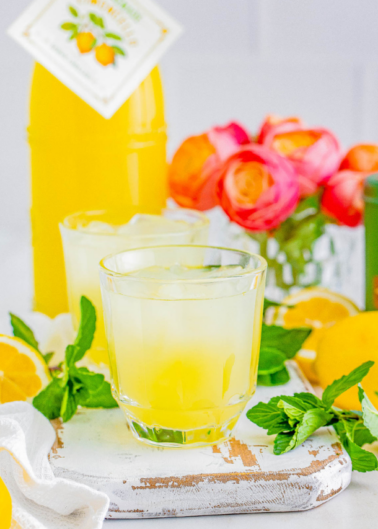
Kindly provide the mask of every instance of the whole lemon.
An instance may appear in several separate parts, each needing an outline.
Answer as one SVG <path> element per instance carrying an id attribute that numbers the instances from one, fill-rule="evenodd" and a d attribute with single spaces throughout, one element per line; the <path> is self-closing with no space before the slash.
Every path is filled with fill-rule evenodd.
<path id="1" fill-rule="evenodd" d="M 114 63 L 115 59 L 115 54 L 114 50 L 110 46 L 105 43 L 103 43 L 95 48 L 95 55 L 98 62 L 104 66 L 107 66 Z"/>
<path id="2" fill-rule="evenodd" d="M 362 382 L 363 387 L 374 406 L 378 408 L 378 371 L 378 311 L 361 313 L 344 319 L 327 330 L 320 341 L 314 367 L 322 387 L 325 388 L 335 380 L 348 373 L 363 363 L 370 360 L 376 362 Z M 360 410 L 361 406 L 358 397 L 358 390 L 356 386 L 341 395 L 335 402 L 335 405 L 341 408 L 355 410 Z"/>
<path id="3" fill-rule="evenodd" d="M 6 486 L 0 477 L 0 515 L 1 513 L 0 520 L 0 529 L 9 529 L 11 525 L 12 513 L 12 503 L 10 494 Z"/>
<path id="4" fill-rule="evenodd" d="M 92 50 L 95 44 L 96 40 L 93 34 L 89 32 L 82 32 L 77 35 L 76 40 L 79 51 L 83 54 L 88 53 Z"/>

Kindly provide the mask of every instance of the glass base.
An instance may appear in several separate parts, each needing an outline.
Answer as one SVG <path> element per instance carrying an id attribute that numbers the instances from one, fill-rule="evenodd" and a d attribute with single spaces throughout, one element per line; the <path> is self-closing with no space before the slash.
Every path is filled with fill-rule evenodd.
<path id="1" fill-rule="evenodd" d="M 162 428 L 158 426 L 149 427 L 125 412 L 126 419 L 135 438 L 142 442 L 151 446 L 155 446 L 171 448 L 193 448 L 221 443 L 232 437 L 232 433 L 235 426 L 240 415 L 234 417 L 225 424 L 221 425 L 209 426 L 185 431 Z"/>

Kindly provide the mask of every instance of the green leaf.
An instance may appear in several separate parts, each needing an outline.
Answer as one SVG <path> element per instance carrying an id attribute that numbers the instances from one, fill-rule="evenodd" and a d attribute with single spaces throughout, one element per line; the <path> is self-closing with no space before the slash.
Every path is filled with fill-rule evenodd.
<path id="1" fill-rule="evenodd" d="M 354 437 L 353 441 L 359 446 L 361 447 L 366 444 L 370 444 L 376 441 L 377 441 L 377 437 L 373 436 L 368 428 L 364 425 L 362 421 L 358 421 L 354 429 Z"/>
<path id="2" fill-rule="evenodd" d="M 90 408 L 114 408 L 119 406 L 113 397 L 111 391 L 111 387 L 108 382 L 104 381 L 97 391 L 93 392 L 85 391 L 79 391 L 76 396 L 77 402 L 79 405 Z"/>
<path id="3" fill-rule="evenodd" d="M 249 420 L 260 427 L 268 430 L 268 435 L 275 434 L 290 429 L 287 419 L 284 413 L 283 413 L 272 400 L 267 403 L 260 402 L 254 407 L 247 411 L 246 415 Z"/>
<path id="4" fill-rule="evenodd" d="M 324 406 L 322 400 L 318 398 L 318 397 L 311 393 L 302 392 L 300 393 L 296 393 L 295 392 L 294 397 L 300 400 L 305 404 L 309 405 L 308 409 L 315 408 L 323 408 Z"/>
<path id="5" fill-rule="evenodd" d="M 75 414 L 77 410 L 77 405 L 75 397 L 69 385 L 65 386 L 65 390 L 61 406 L 60 415 L 63 421 L 64 422 L 68 422 Z"/>
<path id="6" fill-rule="evenodd" d="M 285 367 L 284 364 L 286 360 L 286 356 L 278 350 L 272 347 L 265 347 L 260 349 L 260 354 L 258 370 L 258 375 L 267 375 L 275 373 L 282 370 Z"/>
<path id="7" fill-rule="evenodd" d="M 104 375 L 96 373 L 90 371 L 84 367 L 78 368 L 74 366 L 70 370 L 70 377 L 78 379 L 86 389 L 90 392 L 96 392 L 102 385 L 105 379 Z"/>
<path id="8" fill-rule="evenodd" d="M 93 13 L 91 13 L 90 12 L 89 17 L 92 22 L 92 23 L 101 28 L 104 29 L 105 26 L 104 25 L 103 19 L 100 17 L 99 17 Z"/>
<path id="9" fill-rule="evenodd" d="M 361 387 L 359 387 L 359 394 L 362 408 L 363 418 L 364 425 L 366 426 L 372 435 L 376 438 L 378 437 L 378 412 L 365 393 Z"/>
<path id="10" fill-rule="evenodd" d="M 339 437 L 345 449 L 349 455 L 351 459 L 352 463 L 352 469 L 356 471 L 363 472 L 372 471 L 378 469 L 378 463 L 377 459 L 375 455 L 363 449 L 355 443 L 350 440 L 346 432 L 344 421 L 340 421 L 333 425 L 335 430 Z"/>
<path id="11" fill-rule="evenodd" d="M 277 405 L 279 409 L 280 407 L 290 419 L 301 420 L 303 417 L 306 411 L 314 408 L 312 405 L 299 399 L 296 397 L 286 396 L 282 396 L 280 400 Z"/>
<path id="12" fill-rule="evenodd" d="M 302 328 L 304 329 L 287 329 L 277 326 L 269 326 L 263 323 L 262 327 L 261 348 L 271 347 L 277 349 L 283 353 L 284 353 L 287 359 L 292 359 L 301 348 L 304 342 L 311 333 L 313 329 Z"/>
<path id="13" fill-rule="evenodd" d="M 60 26 L 61 28 L 62 29 L 66 31 L 72 31 L 76 29 L 77 29 L 77 25 L 73 23 L 67 22 L 65 23 L 64 23 Z"/>
<path id="14" fill-rule="evenodd" d="M 69 10 L 74 17 L 78 17 L 79 16 L 77 11 L 73 6 L 69 6 Z"/>
<path id="15" fill-rule="evenodd" d="M 20 318 L 13 314 L 9 312 L 10 320 L 13 331 L 14 336 L 21 339 L 39 352 L 39 345 L 35 337 L 33 332 Z"/>
<path id="16" fill-rule="evenodd" d="M 50 365 L 49 364 L 53 357 L 55 353 L 53 352 L 48 352 L 50 353 L 43 354 L 41 353 L 45 361 L 46 365 Z"/>
<path id="17" fill-rule="evenodd" d="M 74 345 L 69 345 L 66 347 L 65 356 L 65 365 L 68 370 L 76 361 L 75 358 L 78 353 L 78 348 Z"/>
<path id="18" fill-rule="evenodd" d="M 117 46 L 113 45 L 111 46 L 114 51 L 117 55 L 126 56 L 126 55 L 125 51 L 121 48 Z"/>
<path id="19" fill-rule="evenodd" d="M 277 386 L 286 384 L 290 380 L 290 376 L 288 371 L 285 366 L 283 369 L 275 373 L 268 375 L 258 375 L 257 384 L 261 386 Z"/>
<path id="20" fill-rule="evenodd" d="M 154 442 L 160 443 L 164 442 L 165 443 L 184 444 L 184 434 L 180 431 L 171 430 L 165 429 L 161 429 L 155 428 L 153 429 L 146 427 L 146 429 L 142 428 L 138 423 L 134 422 L 132 424 L 135 430 L 140 437 Z"/>
<path id="21" fill-rule="evenodd" d="M 123 40 L 122 39 L 122 37 L 116 34 L 110 32 L 106 32 L 105 35 L 105 37 L 109 38 L 119 41 Z"/>
<path id="22" fill-rule="evenodd" d="M 281 306 L 281 304 L 277 302 L 270 300 L 267 298 L 265 298 L 264 301 L 264 309 L 263 307 L 264 313 L 265 313 L 267 309 L 271 308 L 269 307 L 274 307 L 276 308 Z"/>
<path id="23" fill-rule="evenodd" d="M 375 363 L 371 361 L 369 361 L 364 363 L 355 369 L 350 373 L 346 375 L 335 381 L 325 389 L 322 398 L 323 403 L 327 407 L 331 407 L 336 399 L 343 393 L 352 387 L 361 382 L 368 373 L 370 369 Z"/>
<path id="24" fill-rule="evenodd" d="M 291 432 L 280 433 L 277 435 L 274 441 L 274 447 L 273 451 L 275 455 L 280 455 L 288 451 L 288 448 L 291 442 L 295 433 L 294 431 L 289 431 Z"/>
<path id="25" fill-rule="evenodd" d="M 297 447 L 301 444 L 311 435 L 319 428 L 327 425 L 333 418 L 333 414 L 326 412 L 324 409 L 316 408 L 306 411 L 306 412 L 298 428 L 297 443 Z"/>
<path id="26" fill-rule="evenodd" d="M 54 378 L 51 383 L 36 396 L 33 400 L 33 406 L 38 410 L 50 420 L 52 420 L 60 417 L 62 403 L 65 392 L 65 385 L 63 381 L 58 378 Z"/>
<path id="27" fill-rule="evenodd" d="M 81 318 L 77 336 L 74 345 L 77 349 L 76 353 L 72 359 L 72 363 L 75 363 L 83 358 L 85 354 L 90 348 L 92 344 L 96 328 L 96 312 L 94 307 L 90 300 L 83 295 L 80 302 L 81 314 Z"/>

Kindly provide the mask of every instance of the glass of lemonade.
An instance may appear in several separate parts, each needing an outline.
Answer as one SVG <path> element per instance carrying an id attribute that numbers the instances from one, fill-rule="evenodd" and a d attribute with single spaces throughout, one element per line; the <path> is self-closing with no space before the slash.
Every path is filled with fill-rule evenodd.
<path id="1" fill-rule="evenodd" d="M 109 363 L 103 319 L 103 314 L 98 269 L 98 265 L 101 259 L 110 254 L 137 247 L 164 244 L 208 244 L 209 219 L 200 212 L 184 209 L 157 209 L 136 207 L 118 210 L 76 213 L 66 218 L 60 226 L 64 251 L 69 307 L 75 329 L 77 329 L 80 321 L 80 299 L 82 295 L 88 297 L 95 306 L 98 318 L 95 337 L 91 350 L 87 353 L 89 362 L 105 369 Z"/>
<path id="2" fill-rule="evenodd" d="M 245 406 L 255 391 L 260 344 L 266 263 L 262 257 L 242 251 L 205 246 L 187 246 L 183 245 L 134 249 L 107 257 L 100 262 L 101 284 L 113 393 L 124 413 L 135 436 L 148 444 L 176 447 L 195 446 L 217 443 L 230 437 L 233 429 Z"/>

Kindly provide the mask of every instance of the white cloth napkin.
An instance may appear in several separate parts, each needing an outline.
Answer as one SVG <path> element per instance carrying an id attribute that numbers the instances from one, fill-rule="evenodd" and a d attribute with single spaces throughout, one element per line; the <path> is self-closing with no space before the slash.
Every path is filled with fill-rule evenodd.
<path id="1" fill-rule="evenodd" d="M 12 519 L 12 528 L 33 529 L 101 529 L 109 505 L 109 500 L 106 495 L 81 484 L 68 480 L 54 477 L 47 457 L 55 440 L 55 431 L 49 421 L 39 412 L 26 402 L 16 402 L 0 405 L 0 476 L 4 481 L 11 495 L 13 506 Z"/>

